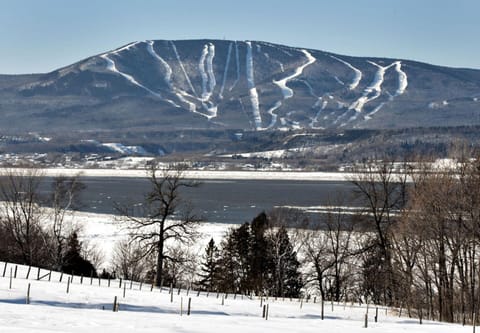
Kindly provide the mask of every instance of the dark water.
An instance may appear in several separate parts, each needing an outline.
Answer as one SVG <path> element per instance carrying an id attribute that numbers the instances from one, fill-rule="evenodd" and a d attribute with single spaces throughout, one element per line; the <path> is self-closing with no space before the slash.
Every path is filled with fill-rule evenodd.
<path id="1" fill-rule="evenodd" d="M 342 197 L 347 198 L 354 188 L 350 183 L 343 181 L 298 181 L 276 180 L 204 180 L 200 187 L 184 189 L 182 193 L 183 197 L 191 202 L 196 212 L 209 222 L 228 223 L 242 223 L 250 220 L 263 210 L 267 211 L 276 206 L 299 206 L 306 207 L 311 206 L 326 205 L 334 198 Z M 149 180 L 138 178 L 120 178 L 82 177 L 82 181 L 87 187 L 82 196 L 83 206 L 81 210 L 91 212 L 117 214 L 114 203 L 127 204 L 137 204 L 142 202 L 144 195 L 149 189 Z M 342 204 L 349 205 L 348 199 Z"/>

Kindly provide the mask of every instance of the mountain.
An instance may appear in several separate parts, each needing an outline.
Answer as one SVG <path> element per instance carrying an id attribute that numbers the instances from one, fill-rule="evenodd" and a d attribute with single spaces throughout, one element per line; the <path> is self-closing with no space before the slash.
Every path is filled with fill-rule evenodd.
<path id="1" fill-rule="evenodd" d="M 119 138 L 127 132 L 145 136 L 154 133 L 189 130 L 212 131 L 238 130 L 270 133 L 276 130 L 347 130 L 351 129 L 392 130 L 411 128 L 468 126 L 480 124 L 480 70 L 441 67 L 408 60 L 343 56 L 327 52 L 254 41 L 198 40 L 169 41 L 165 40 L 149 40 L 129 44 L 112 51 L 91 57 L 74 64 L 46 74 L 22 75 L 0 75 L 0 132 L 10 135 L 33 132 L 52 137 L 61 135 L 74 136 L 78 132 L 85 138 L 86 133 L 106 133 Z"/>

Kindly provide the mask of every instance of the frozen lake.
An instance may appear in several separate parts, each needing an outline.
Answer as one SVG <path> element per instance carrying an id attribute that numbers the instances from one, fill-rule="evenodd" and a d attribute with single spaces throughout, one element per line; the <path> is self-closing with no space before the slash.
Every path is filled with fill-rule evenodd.
<path id="1" fill-rule="evenodd" d="M 263 210 L 267 211 L 276 206 L 290 206 L 307 207 L 327 205 L 335 198 L 342 197 L 347 199 L 353 189 L 353 185 L 346 181 L 322 181 L 276 180 L 201 180 L 201 187 L 183 189 L 183 196 L 191 202 L 199 215 L 205 218 L 206 222 L 227 223 L 242 223 L 250 220 Z M 127 204 L 137 204 L 142 202 L 144 195 L 149 189 L 149 183 L 145 178 L 95 177 L 81 177 L 82 181 L 87 187 L 82 196 L 83 206 L 81 210 L 91 212 L 113 214 L 117 213 L 114 207 L 114 203 Z M 345 199 L 344 205 L 349 205 L 352 200 Z"/>

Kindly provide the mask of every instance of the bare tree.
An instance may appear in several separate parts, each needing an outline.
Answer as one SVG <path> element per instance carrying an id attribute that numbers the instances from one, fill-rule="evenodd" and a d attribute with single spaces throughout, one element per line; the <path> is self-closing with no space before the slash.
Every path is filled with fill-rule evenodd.
<path id="1" fill-rule="evenodd" d="M 114 248 L 112 260 L 113 269 L 117 274 L 125 279 L 135 280 L 138 281 L 145 277 L 145 276 L 151 268 L 149 264 L 149 257 L 145 257 L 142 246 L 137 242 L 126 239 L 117 242 Z"/>
<path id="2" fill-rule="evenodd" d="M 5 176 L 1 178 L 0 185 L 0 199 L 3 203 L 0 207 L 4 229 L 9 235 L 10 239 L 14 242 L 15 246 L 14 250 L 18 255 L 20 261 L 25 264 L 30 265 L 34 264 L 41 265 L 45 265 L 44 261 L 47 256 L 45 253 L 49 248 L 48 240 L 42 228 L 42 221 L 44 217 L 44 210 L 40 205 L 42 201 L 39 188 L 42 180 L 42 175 L 40 171 L 36 169 L 29 169 L 25 171 L 8 170 Z"/>
<path id="3" fill-rule="evenodd" d="M 79 181 L 79 175 L 72 177 L 59 176 L 53 179 L 50 197 L 50 204 L 52 208 L 50 217 L 51 223 L 51 234 L 54 248 L 52 249 L 53 259 L 53 265 L 55 269 L 60 269 L 63 264 L 63 257 L 68 236 L 74 231 L 77 231 L 73 225 L 67 223 L 66 217 L 72 213 L 79 203 L 79 198 L 81 191 L 85 189 L 85 185 Z"/>
<path id="4" fill-rule="evenodd" d="M 403 163 L 402 170 L 397 170 L 396 165 L 393 161 L 386 159 L 382 160 L 374 160 L 368 161 L 360 166 L 357 170 L 357 174 L 349 180 L 356 188 L 356 192 L 360 205 L 366 207 L 365 214 L 367 225 L 375 235 L 374 241 L 368 244 L 370 252 L 379 260 L 370 263 L 372 268 L 376 266 L 378 270 L 378 274 L 374 274 L 377 278 L 376 293 L 381 293 L 384 302 L 391 304 L 394 300 L 394 294 L 396 283 L 392 265 L 392 243 L 391 234 L 392 228 L 398 218 L 399 214 L 405 206 L 407 201 L 407 173 L 403 171 L 409 167 L 408 163 Z"/>
<path id="5" fill-rule="evenodd" d="M 159 287 L 163 278 L 164 260 L 175 261 L 175 258 L 168 253 L 166 245 L 168 241 L 184 244 L 192 240 L 196 234 L 196 229 L 199 219 L 193 214 L 191 205 L 182 196 L 181 190 L 185 188 L 196 187 L 198 183 L 185 178 L 184 173 L 186 166 L 181 164 L 169 165 L 165 169 L 160 169 L 159 164 L 155 162 L 149 165 L 148 176 L 151 186 L 151 191 L 146 195 L 145 204 L 141 206 L 140 211 L 135 212 L 131 207 L 117 207 L 121 213 L 125 216 L 132 239 L 141 243 L 144 247 L 146 255 L 156 253 L 156 274 L 155 283 Z"/>

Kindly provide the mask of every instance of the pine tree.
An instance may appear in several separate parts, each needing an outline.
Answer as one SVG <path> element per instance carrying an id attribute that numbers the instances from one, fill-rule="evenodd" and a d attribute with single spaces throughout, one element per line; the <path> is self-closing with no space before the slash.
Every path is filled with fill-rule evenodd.
<path id="1" fill-rule="evenodd" d="M 219 252 L 217 247 L 213 238 L 212 237 L 205 249 L 204 260 L 200 269 L 201 269 L 199 285 L 205 290 L 210 291 L 214 289 L 217 283 L 218 270 L 219 260 Z"/>
<path id="2" fill-rule="evenodd" d="M 270 247 L 266 238 L 265 233 L 269 223 L 267 215 L 263 212 L 254 218 L 251 224 L 251 228 L 249 255 L 250 268 L 248 276 L 249 276 L 249 282 L 250 286 L 257 295 L 264 294 L 267 290 L 268 273 L 272 266 L 269 248 Z"/>
<path id="3" fill-rule="evenodd" d="M 97 277 L 96 269 L 91 262 L 85 259 L 81 255 L 82 245 L 80 241 L 78 240 L 78 236 L 76 232 L 74 232 L 68 237 L 67 244 L 67 249 L 63 259 L 62 271 L 69 274 L 73 274 L 89 276 Z"/>

